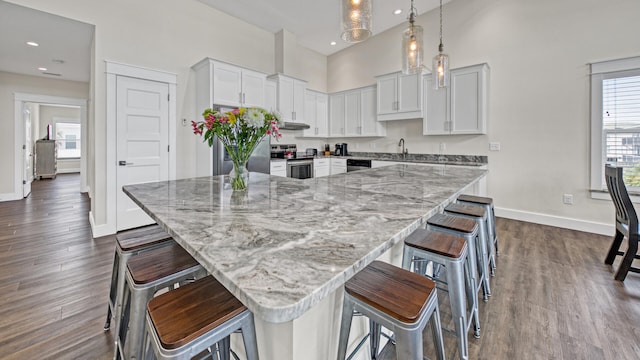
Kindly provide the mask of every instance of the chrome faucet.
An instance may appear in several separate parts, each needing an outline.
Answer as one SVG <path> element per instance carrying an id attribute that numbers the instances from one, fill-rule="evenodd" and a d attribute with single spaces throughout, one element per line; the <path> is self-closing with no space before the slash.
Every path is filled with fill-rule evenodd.
<path id="1" fill-rule="evenodd" d="M 405 160 L 408 153 L 408 149 L 405 148 L 405 142 L 404 138 L 401 138 L 398 144 L 398 147 L 402 146 L 402 154 L 403 160 Z"/>

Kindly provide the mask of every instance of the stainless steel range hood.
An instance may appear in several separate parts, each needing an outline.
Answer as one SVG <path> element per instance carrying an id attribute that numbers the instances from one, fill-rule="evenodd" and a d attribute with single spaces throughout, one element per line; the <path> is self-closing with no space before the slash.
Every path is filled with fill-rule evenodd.
<path id="1" fill-rule="evenodd" d="M 278 129 L 283 130 L 300 130 L 309 129 L 310 125 L 302 123 L 290 122 L 284 122 L 283 126 L 282 126 Z"/>

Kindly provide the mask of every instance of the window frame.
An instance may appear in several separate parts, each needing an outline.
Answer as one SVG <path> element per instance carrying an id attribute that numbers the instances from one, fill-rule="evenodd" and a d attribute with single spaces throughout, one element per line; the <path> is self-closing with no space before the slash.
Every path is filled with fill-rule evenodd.
<path id="1" fill-rule="evenodd" d="M 58 123 L 77 124 L 80 128 L 80 135 L 82 135 L 82 127 L 80 119 L 75 118 L 59 117 L 54 116 L 52 120 L 53 124 L 53 130 L 52 128 L 53 136 L 53 140 L 57 141 L 57 131 Z M 57 161 L 74 160 L 79 160 L 81 157 L 81 155 L 77 157 L 59 157 L 61 148 L 57 150 Z M 78 144 L 78 150 L 82 151 L 81 150 L 81 142 L 84 140 L 80 137 L 75 140 Z"/>
<path id="2" fill-rule="evenodd" d="M 602 86 L 603 80 L 622 77 L 635 76 L 640 76 L 640 57 L 627 58 L 593 63 L 590 64 L 591 72 L 591 160 L 590 187 L 591 197 L 597 199 L 610 199 L 604 180 L 604 171 L 605 159 L 604 152 L 605 142 L 603 125 Z M 640 202 L 640 193 L 635 193 L 636 196 L 632 196 L 633 202 Z"/>

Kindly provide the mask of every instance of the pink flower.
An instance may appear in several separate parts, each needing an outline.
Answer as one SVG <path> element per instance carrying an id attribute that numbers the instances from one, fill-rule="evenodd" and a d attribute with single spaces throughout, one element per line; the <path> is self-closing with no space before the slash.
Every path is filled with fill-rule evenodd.
<path id="1" fill-rule="evenodd" d="M 271 135 L 271 130 L 267 130 L 266 133 L 267 135 Z"/>
<path id="2" fill-rule="evenodd" d="M 235 109 L 234 109 L 231 111 L 234 115 L 238 115 L 240 112 L 241 111 L 237 108 Z"/>
<path id="3" fill-rule="evenodd" d="M 198 135 L 202 135 L 203 134 L 203 130 L 202 129 L 197 122 L 196 122 L 192 120 L 191 122 L 192 124 L 194 134 Z"/>
<path id="4" fill-rule="evenodd" d="M 227 123 L 229 122 L 229 118 L 226 116 L 222 116 L 218 118 L 218 122 L 222 124 Z"/>

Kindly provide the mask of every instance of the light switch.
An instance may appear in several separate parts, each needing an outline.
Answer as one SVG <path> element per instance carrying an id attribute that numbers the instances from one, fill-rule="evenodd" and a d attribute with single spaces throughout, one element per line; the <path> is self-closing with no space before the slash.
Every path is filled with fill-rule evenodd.
<path id="1" fill-rule="evenodd" d="M 500 151 L 501 147 L 501 144 L 498 142 L 490 142 L 490 151 Z"/>

